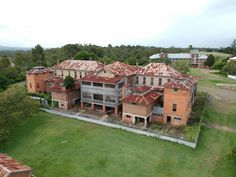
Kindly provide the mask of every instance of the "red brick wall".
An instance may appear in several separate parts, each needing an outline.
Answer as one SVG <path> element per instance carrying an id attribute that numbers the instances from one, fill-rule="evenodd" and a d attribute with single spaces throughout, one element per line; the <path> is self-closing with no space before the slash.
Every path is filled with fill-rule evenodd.
<path id="1" fill-rule="evenodd" d="M 173 89 L 169 89 L 165 88 L 164 93 L 164 111 L 163 122 L 166 123 L 167 121 L 167 116 L 171 116 L 171 124 L 174 125 L 186 125 L 188 119 L 191 111 L 191 94 L 189 90 L 182 90 L 178 89 L 178 90 L 176 93 Z M 172 110 L 172 109 L 174 102 L 177 106 L 177 110 L 175 111 Z M 181 117 L 181 120 L 174 120 L 175 115 L 177 117 Z"/>
<path id="2" fill-rule="evenodd" d="M 46 83 L 44 81 L 49 78 L 52 77 L 52 73 L 45 73 L 43 74 L 26 74 L 26 80 L 27 88 L 28 92 L 34 93 L 38 92 L 42 92 L 42 93 L 46 91 Z M 37 83 L 39 86 L 39 88 L 37 88 Z M 30 86 L 31 83 L 31 88 Z"/>

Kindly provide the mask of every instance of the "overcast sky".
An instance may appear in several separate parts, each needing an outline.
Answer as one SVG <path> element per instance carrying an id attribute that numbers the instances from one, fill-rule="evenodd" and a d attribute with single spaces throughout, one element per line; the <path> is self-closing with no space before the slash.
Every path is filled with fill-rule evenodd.
<path id="1" fill-rule="evenodd" d="M 125 44 L 136 45 L 149 45 L 167 47 L 173 46 L 180 47 L 186 47 L 190 44 L 196 47 L 213 47 L 228 46 L 236 36 L 236 0 L 0 0 L 0 45 L 11 46 L 31 47 L 39 43 L 44 47 L 58 47 L 70 43 L 74 43 L 104 45 L 110 44 L 115 45 Z"/>

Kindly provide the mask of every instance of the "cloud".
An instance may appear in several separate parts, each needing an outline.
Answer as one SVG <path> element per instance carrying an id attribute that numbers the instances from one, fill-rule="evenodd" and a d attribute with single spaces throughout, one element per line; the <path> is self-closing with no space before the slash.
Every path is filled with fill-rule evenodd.
<path id="1" fill-rule="evenodd" d="M 106 45 L 110 43 L 114 45 L 127 44 L 131 44 L 167 46 L 185 46 L 191 43 L 195 43 L 200 46 L 215 46 L 214 38 L 219 40 L 219 47 L 220 42 L 232 37 L 236 33 L 230 28 L 235 26 L 231 20 L 235 18 L 235 14 L 230 7 L 235 3 L 231 0 L 224 1 L 220 0 L 180 0 L 176 1 L 170 0 L 102 0 L 67 0 L 53 1 L 43 0 L 39 1 L 27 0 L 9 0 L 1 2 L 0 21 L 0 26 L 7 26 L 4 30 L 0 29 L 0 43 L 6 43 L 12 45 L 33 46 L 39 43 L 46 47 L 54 47 L 63 45 L 69 43 L 91 43 L 99 45 Z M 224 10 L 231 13 L 220 13 L 220 7 L 225 2 Z M 217 23 L 219 20 L 223 25 Z"/>

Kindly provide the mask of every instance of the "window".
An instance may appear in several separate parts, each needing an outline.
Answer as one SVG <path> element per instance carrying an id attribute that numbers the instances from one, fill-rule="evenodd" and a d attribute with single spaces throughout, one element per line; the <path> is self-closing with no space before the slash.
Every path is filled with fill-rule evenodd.
<path id="1" fill-rule="evenodd" d="M 168 79 L 168 82 L 172 81 L 170 80 L 172 79 Z"/>
<path id="2" fill-rule="evenodd" d="M 151 86 L 153 86 L 153 84 L 154 78 L 151 78 L 150 83 Z"/>
<path id="3" fill-rule="evenodd" d="M 77 77 L 77 72 L 75 70 L 74 75 L 76 79 Z"/>
<path id="4" fill-rule="evenodd" d="M 92 97 L 91 93 L 85 92 L 83 92 L 82 95 L 83 98 L 87 98 L 91 99 Z"/>
<path id="5" fill-rule="evenodd" d="M 137 76 L 136 79 L 136 84 L 139 84 L 139 80 Z"/>
<path id="6" fill-rule="evenodd" d="M 105 101 L 111 102 L 115 102 L 115 97 L 110 95 L 107 95 L 105 99 Z"/>
<path id="7" fill-rule="evenodd" d="M 68 75 L 71 76 L 70 73 L 70 71 L 68 71 Z"/>
<path id="8" fill-rule="evenodd" d="M 158 85 L 161 86 L 162 84 L 162 78 L 159 78 L 159 80 Z"/>
<path id="9" fill-rule="evenodd" d="M 108 88 L 115 88 L 115 85 L 109 84 L 105 84 L 105 87 Z"/>
<path id="10" fill-rule="evenodd" d="M 177 104 L 173 104 L 172 109 L 172 111 L 176 112 L 177 108 Z"/>
<path id="11" fill-rule="evenodd" d="M 147 84 L 146 83 L 146 77 L 143 77 L 143 85 Z"/>
<path id="12" fill-rule="evenodd" d="M 130 115 L 126 115 L 126 118 L 131 118 L 131 116 Z"/>
<path id="13" fill-rule="evenodd" d="M 37 88 L 39 88 L 39 83 L 37 83 Z"/>
<path id="14" fill-rule="evenodd" d="M 174 119 L 180 121 L 182 119 L 179 117 L 174 117 Z"/>
<path id="15" fill-rule="evenodd" d="M 64 75 L 62 70 L 61 73 L 62 78 Z"/>
<path id="16" fill-rule="evenodd" d="M 82 72 L 80 72 L 80 78 L 82 78 Z"/>
<path id="17" fill-rule="evenodd" d="M 101 83 L 93 83 L 93 86 L 99 87 L 103 87 L 103 84 Z"/>
<path id="18" fill-rule="evenodd" d="M 30 88 L 32 88 L 32 84 L 30 82 Z"/>
<path id="19" fill-rule="evenodd" d="M 91 85 L 91 82 L 86 82 L 84 81 L 83 80 L 82 85 Z"/>
<path id="20" fill-rule="evenodd" d="M 106 73 L 105 69 L 104 72 L 105 73 Z"/>
<path id="21" fill-rule="evenodd" d="M 174 91 L 177 92 L 179 90 L 176 88 L 174 88 Z"/>

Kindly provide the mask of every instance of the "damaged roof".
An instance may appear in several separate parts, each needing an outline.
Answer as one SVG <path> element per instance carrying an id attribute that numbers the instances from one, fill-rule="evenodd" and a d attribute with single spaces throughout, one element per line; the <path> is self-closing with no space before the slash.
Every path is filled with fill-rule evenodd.
<path id="1" fill-rule="evenodd" d="M 179 77 L 180 75 L 180 73 L 170 66 L 163 63 L 151 63 L 145 66 L 140 68 L 137 72 L 138 75 L 146 75 L 157 76 L 174 77 Z"/>
<path id="2" fill-rule="evenodd" d="M 172 89 L 177 88 L 183 90 L 191 90 L 193 86 L 195 83 L 191 80 L 186 79 L 184 80 L 174 80 L 167 82 L 169 83 L 164 84 L 164 87 L 167 88 L 174 88 Z"/>
<path id="3" fill-rule="evenodd" d="M 25 73 L 30 74 L 39 74 L 48 73 L 52 73 L 53 71 L 49 68 L 47 68 L 43 66 L 38 66 L 34 67 L 30 70 Z"/>
<path id="4" fill-rule="evenodd" d="M 105 68 L 109 69 L 115 76 L 128 76 L 134 74 L 135 74 L 136 70 L 137 72 L 137 68 L 136 66 L 132 66 L 128 64 L 118 61 L 114 62 L 106 66 Z"/>
<path id="5" fill-rule="evenodd" d="M 103 77 L 94 75 L 87 75 L 85 76 L 79 80 L 84 81 L 94 82 L 101 83 L 108 83 L 113 84 L 118 82 L 123 79 L 121 78 L 123 77 L 115 77 L 111 78 L 107 77 Z"/>
<path id="6" fill-rule="evenodd" d="M 130 94 L 121 100 L 123 102 L 135 104 L 148 105 L 149 105 L 155 102 L 155 101 L 162 95 L 154 91 L 149 91 L 143 94 L 138 93 L 134 93 Z"/>
<path id="7" fill-rule="evenodd" d="M 103 69 L 104 66 L 105 65 L 97 61 L 83 60 L 66 60 L 62 62 L 61 63 L 54 66 L 53 68 L 56 69 L 72 70 L 83 71 L 89 71 L 87 72 L 95 71 L 93 72 L 97 71 L 101 71 L 99 70 Z"/>
<path id="8" fill-rule="evenodd" d="M 0 154 L 0 176 L 5 176 L 6 174 L 10 174 L 14 172 L 20 171 L 24 172 L 22 171 L 28 172 L 26 171 L 30 172 L 32 170 L 31 168 L 27 166 L 22 164 L 16 160 L 12 158 L 6 154 Z"/>

